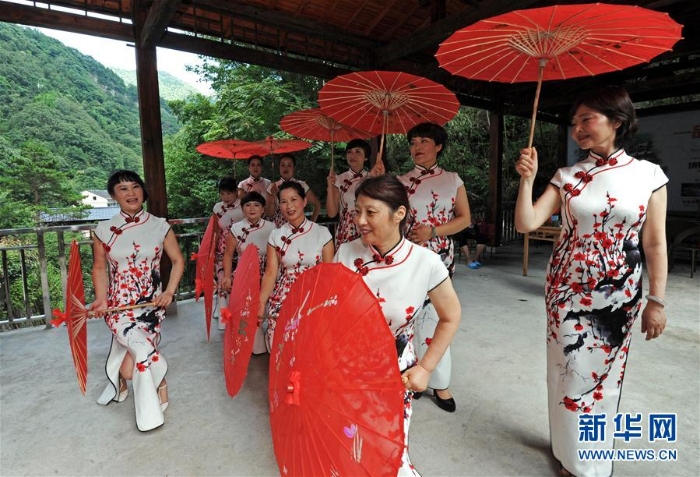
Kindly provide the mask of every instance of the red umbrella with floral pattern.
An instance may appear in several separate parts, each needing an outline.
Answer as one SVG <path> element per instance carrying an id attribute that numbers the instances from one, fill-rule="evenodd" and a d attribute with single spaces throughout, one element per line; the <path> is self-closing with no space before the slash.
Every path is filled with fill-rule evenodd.
<path id="1" fill-rule="evenodd" d="M 395 340 L 386 323 L 379 302 L 358 274 L 337 263 L 322 263 L 302 273 L 293 285 L 282 306 L 271 351 L 269 385 L 270 418 L 275 455 L 282 476 L 339 475 L 397 475 L 405 445 L 403 425 L 404 403 L 404 390 L 397 362 Z"/>
<path id="2" fill-rule="evenodd" d="M 249 244 L 238 261 L 231 290 L 228 308 L 222 310 L 221 318 L 227 325 L 225 329 L 223 353 L 225 382 L 228 393 L 232 398 L 240 391 L 247 374 L 248 366 L 252 352 L 257 326 L 257 309 L 259 305 L 260 281 L 260 264 L 258 254 L 258 249 L 255 245 Z"/>

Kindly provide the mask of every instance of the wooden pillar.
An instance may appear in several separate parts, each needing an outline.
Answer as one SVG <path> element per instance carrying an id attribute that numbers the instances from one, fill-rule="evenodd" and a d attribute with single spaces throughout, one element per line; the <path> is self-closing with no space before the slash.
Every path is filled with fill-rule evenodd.
<path id="1" fill-rule="evenodd" d="M 490 153 L 489 164 L 489 215 L 490 221 L 494 226 L 494 235 L 492 245 L 499 245 L 501 241 L 503 225 L 502 214 L 502 176 L 504 145 L 503 143 L 504 133 L 504 120 L 503 115 L 499 112 L 493 111 L 489 111 L 490 127 L 490 145 L 489 149 Z"/>
<path id="2" fill-rule="evenodd" d="M 147 208 L 149 212 L 159 217 L 168 218 L 161 119 L 156 47 L 143 48 L 139 46 L 139 39 L 143 24 L 148 14 L 148 8 L 135 8 L 134 15 L 136 67 L 136 76 L 138 96 L 144 178 L 149 195 Z M 161 276 L 163 288 L 167 286 L 172 264 L 165 253 L 161 262 Z"/>

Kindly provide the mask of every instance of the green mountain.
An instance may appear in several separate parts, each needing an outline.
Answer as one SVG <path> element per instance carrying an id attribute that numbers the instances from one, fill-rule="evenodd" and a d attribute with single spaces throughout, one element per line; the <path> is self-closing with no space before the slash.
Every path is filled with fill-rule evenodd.
<path id="1" fill-rule="evenodd" d="M 168 101 L 177 100 L 185 100 L 188 96 L 199 93 L 196 89 L 167 72 L 159 71 L 158 75 L 159 79 L 159 89 L 161 97 Z M 127 70 L 112 68 L 112 70 L 123 80 L 126 85 L 131 85 L 136 86 L 136 70 Z"/>
<path id="2" fill-rule="evenodd" d="M 33 29 L 0 22 L 0 136 L 3 146 L 0 150 L 0 171 L 12 170 L 12 160 L 31 142 L 33 150 L 42 149 L 50 151 L 55 167 L 68 178 L 73 189 L 103 189 L 110 173 L 119 168 L 129 168 L 142 172 L 141 146 L 136 86 L 127 84 L 112 71 L 93 59 Z M 173 134 L 180 128 L 165 100 L 160 98 L 164 134 Z"/>

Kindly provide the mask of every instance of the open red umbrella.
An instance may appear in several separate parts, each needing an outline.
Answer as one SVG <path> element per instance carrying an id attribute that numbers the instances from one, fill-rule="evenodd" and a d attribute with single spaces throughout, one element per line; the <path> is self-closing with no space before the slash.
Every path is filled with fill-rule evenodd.
<path id="1" fill-rule="evenodd" d="M 228 308 L 222 311 L 221 319 L 228 323 L 225 329 L 223 354 L 225 382 L 228 393 L 232 398 L 239 392 L 245 379 L 253 347 L 257 326 L 260 286 L 260 264 L 258 256 L 258 248 L 251 244 L 245 250 L 239 259 L 232 286 Z"/>
<path id="2" fill-rule="evenodd" d="M 645 62 L 670 49 L 681 37 L 681 26 L 664 13 L 633 6 L 597 3 L 593 4 L 562 5 L 514 11 L 483 20 L 457 31 L 443 42 L 435 55 L 442 67 L 454 74 L 468 78 L 511 83 L 537 81 L 528 148 L 532 145 L 536 115 L 542 81 L 594 75 L 622 69 Z"/>
<path id="3" fill-rule="evenodd" d="M 201 295 L 204 295 L 206 335 L 209 342 L 213 307 L 215 253 L 218 227 L 217 218 L 214 214 L 210 219 L 200 244 L 198 252 L 192 255 L 192 260 L 196 260 L 195 277 L 195 299 L 197 302 Z"/>
<path id="4" fill-rule="evenodd" d="M 283 117 L 280 122 L 280 127 L 288 133 L 301 138 L 322 141 L 329 141 L 333 143 L 337 141 L 347 141 L 358 138 L 366 138 L 374 135 L 367 131 L 351 127 L 339 122 L 323 113 L 319 108 L 312 108 L 298 111 Z M 334 154 L 333 147 L 331 147 L 331 169 L 334 169 Z"/>
<path id="5" fill-rule="evenodd" d="M 265 155 L 263 150 L 260 152 L 256 152 L 251 142 L 247 141 L 228 139 L 203 143 L 197 146 L 196 150 L 201 154 L 219 158 L 241 160 L 247 159 L 252 155 Z M 247 151 L 243 151 L 247 147 Z"/>
<path id="6" fill-rule="evenodd" d="M 322 263 L 304 272 L 294 283 L 281 308 L 271 352 L 269 387 L 270 417 L 274 449 L 281 476 L 333 475 L 397 475 L 404 447 L 403 412 L 404 389 L 399 371 L 394 338 L 387 325 L 378 301 L 359 275 L 340 264 Z"/>
<path id="7" fill-rule="evenodd" d="M 339 122 L 377 134 L 382 134 L 379 155 L 381 159 L 384 142 L 384 135 L 388 133 L 405 133 L 415 125 L 425 122 L 433 122 L 443 126 L 457 114 L 460 104 L 454 93 L 442 85 L 428 79 L 402 72 L 392 71 L 365 71 L 341 75 L 326 83 L 320 91 L 318 101 L 322 111 Z"/>
<path id="8" fill-rule="evenodd" d="M 292 139 L 279 139 L 269 136 L 267 138 L 257 141 L 251 141 L 250 146 L 242 146 L 240 150 L 244 152 L 251 151 L 255 151 L 254 153 L 261 155 L 290 153 L 307 149 L 311 147 L 313 144 L 307 141 Z"/>

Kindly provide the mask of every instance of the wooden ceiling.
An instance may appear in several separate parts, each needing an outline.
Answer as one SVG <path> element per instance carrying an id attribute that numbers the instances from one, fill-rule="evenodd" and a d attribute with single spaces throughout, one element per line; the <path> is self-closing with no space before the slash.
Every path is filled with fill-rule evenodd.
<path id="1" fill-rule="evenodd" d="M 456 93 L 463 104 L 511 114 L 528 115 L 534 93 L 534 83 L 502 84 L 467 80 L 440 69 L 434 56 L 440 42 L 456 30 L 484 18 L 518 9 L 541 7 L 561 3 L 591 3 L 585 2 L 498 0 L 52 0 L 45 2 L 0 0 L 0 21 L 57 29 L 135 43 L 147 48 L 156 46 L 328 78 L 351 71 L 375 69 L 399 70 L 427 77 L 444 84 Z M 616 4 L 633 4 L 667 13 L 684 26 L 683 37 L 672 51 L 659 56 L 651 63 L 599 76 L 544 83 L 540 108 L 542 116 L 559 123 L 573 97 L 582 91 L 602 83 L 624 84 L 636 102 L 672 98 L 681 101 L 691 95 L 700 95 L 700 0 L 640 0 L 633 2 L 618 0 Z M 700 109 L 697 102 L 674 107 Z"/>

